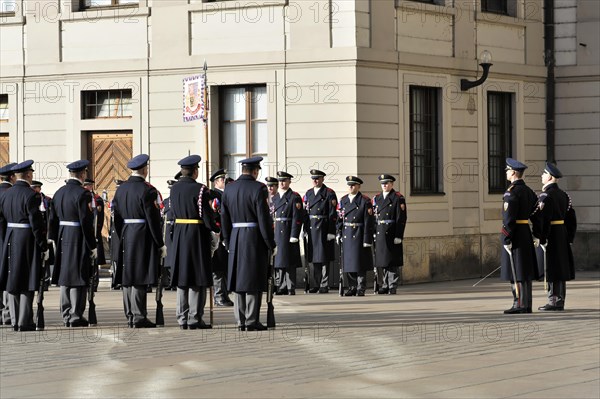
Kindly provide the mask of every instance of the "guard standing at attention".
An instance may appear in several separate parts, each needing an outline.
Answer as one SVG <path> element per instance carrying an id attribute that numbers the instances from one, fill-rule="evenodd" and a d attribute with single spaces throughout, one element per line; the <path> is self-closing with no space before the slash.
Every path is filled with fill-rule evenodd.
<path id="1" fill-rule="evenodd" d="M 534 243 L 537 248 L 538 273 L 546 275 L 548 303 L 537 309 L 541 311 L 564 311 L 566 297 L 566 281 L 575 279 L 575 272 L 573 255 L 571 247 L 574 239 L 577 227 L 576 215 L 569 195 L 558 187 L 558 181 L 563 176 L 557 166 L 551 163 L 547 163 L 541 178 L 543 185 L 542 192 L 539 196 L 536 214 L 537 224 L 534 220 Z M 544 266 L 544 255 L 547 260 Z"/>
<path id="2" fill-rule="evenodd" d="M 128 180 L 123 182 L 116 191 L 113 201 L 115 228 L 115 233 L 118 237 L 120 247 L 123 253 L 123 265 L 122 280 L 125 315 L 131 328 L 151 328 L 157 326 L 147 318 L 147 287 L 157 283 L 160 260 L 166 256 L 167 252 L 162 235 L 160 211 L 161 205 L 159 194 L 155 187 L 147 182 L 149 155 L 141 154 L 128 161 L 127 167 L 133 171 Z"/>
<path id="3" fill-rule="evenodd" d="M 382 174 L 378 177 L 382 188 L 382 192 L 373 198 L 373 205 L 376 224 L 375 247 L 375 267 L 383 269 L 383 278 L 381 287 L 378 292 L 380 294 L 396 294 L 398 283 L 401 278 L 401 268 L 403 265 L 403 249 L 402 244 L 407 218 L 407 214 L 405 198 L 401 193 L 394 190 L 393 185 L 396 179 L 392 176 L 388 174 Z"/>
<path id="4" fill-rule="evenodd" d="M 343 296 L 364 296 L 366 288 L 366 271 L 372 269 L 373 265 L 372 249 L 374 226 L 374 220 L 371 199 L 360 192 L 360 188 L 363 183 L 362 179 L 355 176 L 347 176 L 346 180 L 350 192 L 342 197 L 338 205 L 339 218 L 337 224 L 337 234 L 336 239 L 343 247 L 343 271 L 347 273 L 349 290 Z"/>
<path id="5" fill-rule="evenodd" d="M 16 181 L 12 188 L 4 192 L 0 199 L 0 224 L 6 233 L 2 245 L 2 257 L 0 261 L 0 291 L 7 291 L 12 326 L 15 331 L 35 331 L 36 327 L 33 318 L 33 302 L 34 294 L 39 288 L 40 281 L 43 271 L 43 263 L 48 260 L 49 254 L 47 246 L 47 231 L 40 208 L 42 197 L 31 188 L 31 183 L 33 179 L 33 160 L 27 160 L 16 165 L 11 169 L 16 175 Z"/>
<path id="6" fill-rule="evenodd" d="M 506 158 L 506 177 L 510 184 L 503 196 L 503 223 L 501 239 L 504 249 L 501 256 L 501 279 L 512 283 L 513 306 L 503 312 L 507 314 L 532 313 L 532 280 L 539 278 L 537 267 L 535 250 L 531 230 L 529 226 L 529 220 L 534 212 L 537 204 L 537 196 L 523 181 L 524 170 L 528 167 L 524 164 L 511 158 Z"/>
<path id="7" fill-rule="evenodd" d="M 227 273 L 228 253 L 224 245 L 219 245 L 212 255 L 212 273 L 214 288 L 214 303 L 216 306 L 227 307 L 234 305 L 229 297 L 227 287 Z M 225 169 L 217 169 L 211 176 L 209 180 L 213 183 L 214 187 L 210 192 L 211 196 L 211 206 L 215 213 L 217 219 L 216 223 L 220 228 L 221 224 L 220 217 L 222 197 L 225 188 L 227 175 Z M 223 240 L 221 232 L 220 240 Z"/>
<path id="8" fill-rule="evenodd" d="M 17 163 L 9 163 L 0 168 L 0 197 L 9 189 L 11 188 L 16 181 L 15 173 L 11 170 Z M 11 325 L 10 314 L 8 303 L 8 292 L 0 290 L 0 324 Z M 2 259 L 2 244 L 4 240 L 6 231 L 6 226 L 0 225 L 0 259 Z"/>
<path id="9" fill-rule="evenodd" d="M 90 324 L 83 316 L 86 305 L 87 294 L 92 272 L 98 252 L 97 247 L 96 233 L 94 226 L 95 203 L 92 192 L 83 187 L 84 180 L 87 173 L 88 160 L 78 160 L 67 165 L 70 175 L 65 185 L 56 191 L 54 198 L 54 205 L 51 209 L 50 216 L 50 239 L 56 243 L 57 252 L 55 256 L 55 264 L 53 272 L 52 283 L 60 285 L 60 311 L 65 327 L 86 327 Z"/>
<path id="10" fill-rule="evenodd" d="M 301 259 L 299 242 L 299 238 L 301 231 L 304 218 L 304 212 L 302 199 L 298 193 L 291 190 L 290 186 L 293 176 L 286 172 L 280 170 L 277 174 L 279 183 L 279 189 L 277 194 L 273 197 L 274 215 L 274 237 L 278 250 L 275 259 L 275 284 L 278 288 L 277 295 L 295 295 L 296 279 L 296 268 L 301 267 Z"/>
<path id="11" fill-rule="evenodd" d="M 308 244 L 306 254 L 307 262 L 312 263 L 314 285 L 309 289 L 309 293 L 329 293 L 329 265 L 335 258 L 335 239 L 337 216 L 337 197 L 335 191 L 324 184 L 325 173 L 319 170 L 314 169 L 310 171 L 313 187 L 307 191 L 304 197 L 304 204 L 306 211 L 304 230 Z"/>
<path id="12" fill-rule="evenodd" d="M 259 174 L 262 157 L 254 157 L 240 161 L 242 168 L 242 173 L 236 181 L 226 185 L 222 199 L 221 221 L 225 245 L 229 252 L 228 263 L 228 290 L 236 293 L 234 301 L 234 314 L 239 330 L 258 331 L 268 329 L 259 320 L 262 297 L 262 293 L 267 290 L 267 279 L 269 259 L 269 250 L 276 254 L 273 229 L 273 222 L 269 212 L 267 200 L 268 195 L 266 185 L 256 180 Z"/>

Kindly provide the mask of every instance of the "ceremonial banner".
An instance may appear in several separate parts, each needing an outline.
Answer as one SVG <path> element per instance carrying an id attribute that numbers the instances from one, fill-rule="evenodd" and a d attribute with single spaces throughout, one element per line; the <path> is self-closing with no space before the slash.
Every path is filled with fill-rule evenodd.
<path id="1" fill-rule="evenodd" d="M 187 122 L 200 119 L 206 120 L 205 112 L 205 88 L 204 75 L 194 75 L 183 79 L 183 118 L 184 122 Z"/>

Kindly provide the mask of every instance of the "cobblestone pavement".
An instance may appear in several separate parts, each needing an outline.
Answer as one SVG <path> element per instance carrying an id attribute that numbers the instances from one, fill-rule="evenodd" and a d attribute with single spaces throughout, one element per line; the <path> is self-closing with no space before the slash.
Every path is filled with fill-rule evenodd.
<path id="1" fill-rule="evenodd" d="M 58 312 L 58 289 L 54 286 L 46 295 L 46 332 L 16 333 L 9 328 L 0 329 L 0 397 L 87 398 L 129 397 L 314 398 L 490 398 L 495 397 L 550 398 L 600 398 L 600 272 L 580 272 L 576 281 L 568 283 L 567 311 L 506 316 L 501 312 L 511 304 L 511 295 L 507 284 L 491 278 L 473 288 L 474 280 L 420 284 L 401 287 L 398 295 L 368 295 L 364 297 L 340 298 L 337 293 L 288 296 L 275 297 L 277 329 L 266 332 L 240 332 L 234 329 L 232 308 L 214 308 L 214 330 L 179 331 L 174 317 L 175 291 L 166 291 L 164 300 L 167 327 L 154 329 L 127 329 L 123 314 L 121 292 L 108 290 L 104 280 L 96 297 L 99 327 L 63 329 Z M 534 283 L 534 308 L 544 304 L 543 283 Z M 153 294 L 148 295 L 150 317 L 154 316 Z"/>

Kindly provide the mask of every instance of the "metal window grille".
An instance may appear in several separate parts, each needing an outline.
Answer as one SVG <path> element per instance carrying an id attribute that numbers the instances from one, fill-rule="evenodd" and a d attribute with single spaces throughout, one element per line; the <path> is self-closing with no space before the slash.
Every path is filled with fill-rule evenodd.
<path id="1" fill-rule="evenodd" d="M 430 87 L 410 86 L 410 154 L 411 188 L 411 194 L 436 193 L 440 191 L 439 182 L 439 132 L 438 97 L 439 89 Z"/>
<path id="2" fill-rule="evenodd" d="M 511 157 L 512 151 L 512 94 L 500 92 L 487 92 L 488 114 L 487 122 L 488 126 L 488 185 L 489 193 L 501 193 L 505 191 L 507 187 L 507 182 L 505 172 L 505 158 Z"/>

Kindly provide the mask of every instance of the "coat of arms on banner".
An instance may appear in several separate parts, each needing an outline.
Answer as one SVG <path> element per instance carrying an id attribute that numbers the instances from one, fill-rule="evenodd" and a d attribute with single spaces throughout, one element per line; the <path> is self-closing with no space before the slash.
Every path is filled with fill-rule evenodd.
<path id="1" fill-rule="evenodd" d="M 194 75 L 183 79 L 183 116 L 184 122 L 187 122 L 199 119 L 205 119 L 205 92 L 204 75 Z"/>

